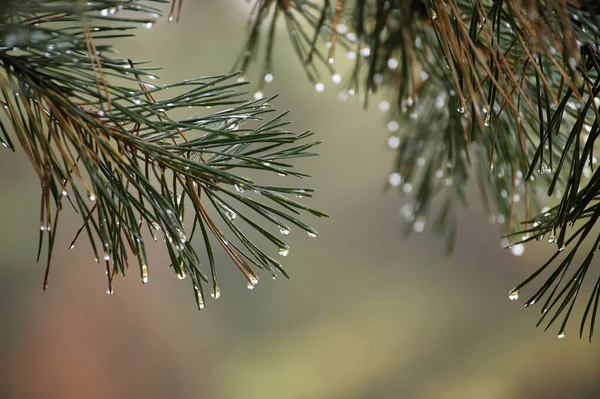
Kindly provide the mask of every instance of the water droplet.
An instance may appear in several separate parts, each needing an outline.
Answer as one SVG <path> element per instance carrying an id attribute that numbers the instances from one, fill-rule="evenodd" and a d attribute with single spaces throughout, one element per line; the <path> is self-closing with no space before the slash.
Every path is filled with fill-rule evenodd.
<path id="1" fill-rule="evenodd" d="M 536 303 L 536 299 L 535 298 L 529 301 L 529 302 L 525 304 L 525 307 L 528 307 L 535 304 Z"/>
<path id="2" fill-rule="evenodd" d="M 465 106 L 466 100 L 464 99 L 460 99 L 458 104 L 457 111 L 462 114 L 465 113 Z"/>
<path id="3" fill-rule="evenodd" d="M 387 125 L 388 131 L 392 132 L 396 132 L 398 130 L 399 126 L 398 122 L 393 120 L 389 122 L 388 123 Z"/>
<path id="4" fill-rule="evenodd" d="M 440 96 L 436 97 L 435 104 L 436 108 L 439 109 L 443 108 L 445 104 L 445 100 L 443 96 L 442 95 L 438 95 Z"/>
<path id="5" fill-rule="evenodd" d="M 541 213 L 545 216 L 549 216 L 550 207 L 546 206 L 545 206 L 541 208 Z"/>
<path id="6" fill-rule="evenodd" d="M 333 74 L 331 80 L 332 78 L 332 83 L 336 84 L 340 84 L 342 80 L 342 79 L 341 75 L 336 73 L 337 74 Z"/>
<path id="7" fill-rule="evenodd" d="M 143 24 L 144 28 L 149 29 L 151 29 L 152 28 L 154 23 L 152 22 L 147 22 Z"/>
<path id="8" fill-rule="evenodd" d="M 400 143 L 400 139 L 396 136 L 390 136 L 387 141 L 387 144 L 389 148 L 394 149 L 398 148 Z"/>
<path id="9" fill-rule="evenodd" d="M 329 57 L 328 59 L 328 63 L 331 65 L 335 64 L 334 63 L 334 59 L 333 57 Z"/>
<path id="10" fill-rule="evenodd" d="M 218 286 L 215 286 L 213 289 L 212 293 L 211 291 L 211 297 L 215 299 L 216 299 L 220 298 L 221 294 L 220 290 Z"/>
<path id="11" fill-rule="evenodd" d="M 110 258 L 109 254 L 105 253 L 103 258 L 105 261 L 109 261 L 110 259 Z"/>
<path id="12" fill-rule="evenodd" d="M 69 248 L 69 250 L 72 250 L 73 249 L 75 245 L 73 244 L 71 244 Z"/>
<path id="13" fill-rule="evenodd" d="M 432 20 L 436 20 L 437 18 L 437 13 L 435 11 L 431 11 L 431 18 Z"/>
<path id="14" fill-rule="evenodd" d="M 135 98 L 131 101 L 136 105 L 140 105 L 142 102 L 139 98 Z"/>
<path id="15" fill-rule="evenodd" d="M 288 228 L 284 227 L 280 227 L 280 233 L 283 235 L 287 235 L 291 232 L 290 231 Z"/>
<path id="16" fill-rule="evenodd" d="M 395 70 L 399 65 L 399 61 L 394 58 L 389 58 L 387 62 L 387 67 L 391 70 Z"/>
<path id="17" fill-rule="evenodd" d="M 336 27 L 337 32 L 343 35 L 344 34 L 347 32 L 348 28 L 345 24 L 339 23 Z"/>
<path id="18" fill-rule="evenodd" d="M 356 53 L 353 51 L 349 51 L 347 55 L 348 59 L 352 60 L 356 58 Z"/>
<path id="19" fill-rule="evenodd" d="M 491 118 L 491 114 L 487 113 L 485 116 L 484 121 L 484 125 L 486 126 L 490 126 Z"/>
<path id="20" fill-rule="evenodd" d="M 114 290 L 112 288 L 111 286 L 111 288 L 106 291 L 106 292 L 108 295 L 112 295 L 114 292 Z"/>
<path id="21" fill-rule="evenodd" d="M 365 57 L 369 57 L 371 53 L 371 49 L 369 47 L 365 47 L 360 50 L 360 54 Z"/>
<path id="22" fill-rule="evenodd" d="M 511 249 L 512 254 L 516 256 L 522 256 L 525 250 L 525 246 L 523 243 L 519 243 L 512 246 Z"/>
<path id="23" fill-rule="evenodd" d="M 181 272 L 177 274 L 177 278 L 181 280 L 185 279 L 187 276 L 186 272 L 185 272 L 182 267 Z"/>
<path id="24" fill-rule="evenodd" d="M 403 217 L 408 221 L 412 222 L 414 219 L 414 204 L 410 203 L 405 203 L 401 208 L 400 212 Z"/>
<path id="25" fill-rule="evenodd" d="M 308 237 L 313 238 L 317 237 L 318 234 L 314 233 L 309 231 L 310 232 L 307 232 Z"/>
<path id="26" fill-rule="evenodd" d="M 187 238 L 185 234 L 182 229 L 176 228 L 177 233 L 181 244 L 184 244 L 187 242 Z M 183 245 L 182 246 L 180 250 L 183 250 Z"/>
<path id="27" fill-rule="evenodd" d="M 379 110 L 382 112 L 387 112 L 389 110 L 390 106 L 389 102 L 384 100 L 379 103 Z"/>
<path id="28" fill-rule="evenodd" d="M 315 89 L 318 93 L 322 93 L 324 90 L 324 84 L 320 82 L 319 82 L 315 84 Z"/>
<path id="29" fill-rule="evenodd" d="M 257 100 L 261 99 L 265 96 L 264 95 L 261 91 L 258 91 L 254 93 L 254 99 Z"/>
<path id="30" fill-rule="evenodd" d="M 64 197 L 68 196 L 68 192 L 65 190 L 63 190 L 61 194 L 62 194 L 63 198 Z"/>
<path id="31" fill-rule="evenodd" d="M 557 337 L 559 338 L 557 339 L 563 339 L 565 338 L 565 334 L 564 332 L 560 332 Z"/>
<path id="32" fill-rule="evenodd" d="M 409 193 L 411 192 L 413 188 L 412 184 L 407 182 L 402 187 L 402 191 L 405 193 Z"/>
<path id="33" fill-rule="evenodd" d="M 196 293 L 198 306 L 199 310 L 201 310 L 205 308 L 204 297 L 203 299 L 202 293 L 196 286 Z"/>
<path id="34" fill-rule="evenodd" d="M 90 192 L 88 194 L 88 199 L 93 202 L 95 202 L 97 198 L 96 195 Z"/>
<path id="35" fill-rule="evenodd" d="M 109 14 L 109 10 L 107 9 L 102 9 L 101 12 L 100 12 L 102 16 L 108 16 Z"/>
<path id="36" fill-rule="evenodd" d="M 157 231 L 161 229 L 160 225 L 156 222 L 154 221 L 152 222 L 151 223 L 151 224 L 153 228 L 153 229 Z"/>
<path id="37" fill-rule="evenodd" d="M 426 221 L 424 217 L 418 217 L 415 221 L 413 225 L 413 230 L 417 233 L 419 233 L 423 231 L 425 226 L 425 223 Z"/>
<path id="38" fill-rule="evenodd" d="M 289 248 L 280 248 L 279 251 L 279 255 L 284 257 L 288 255 L 289 253 Z"/>
<path id="39" fill-rule="evenodd" d="M 401 175 L 399 173 L 395 172 L 393 173 L 391 173 L 388 178 L 388 182 L 390 185 L 395 187 L 400 185 L 402 181 Z"/>
<path id="40" fill-rule="evenodd" d="M 222 206 L 225 215 L 229 220 L 233 220 L 237 218 L 237 214 L 231 209 L 225 205 L 223 203 Z M 257 191 L 255 191 L 258 193 L 261 193 Z"/>
<path id="41" fill-rule="evenodd" d="M 240 186 L 242 185 L 235 184 L 235 188 L 237 192 L 242 193 L 246 192 L 245 191 L 244 187 Z"/>
<path id="42" fill-rule="evenodd" d="M 266 75 L 265 73 L 264 80 L 265 82 L 269 83 L 273 81 L 273 75 L 271 73 L 267 73 Z"/>
<path id="43" fill-rule="evenodd" d="M 518 300 L 519 298 L 519 290 L 516 289 L 509 292 L 509 299 L 513 301 Z"/>
<path id="44" fill-rule="evenodd" d="M 255 287 L 253 284 L 249 283 L 248 283 L 247 287 L 249 290 L 253 290 Z"/>
<path id="45" fill-rule="evenodd" d="M 148 268 L 146 264 L 144 262 L 141 267 L 141 279 L 143 284 L 146 284 L 148 281 Z"/>

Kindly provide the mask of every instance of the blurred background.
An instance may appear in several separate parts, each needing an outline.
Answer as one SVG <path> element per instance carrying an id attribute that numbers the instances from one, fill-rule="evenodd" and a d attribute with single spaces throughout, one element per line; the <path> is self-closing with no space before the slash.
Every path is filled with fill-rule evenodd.
<path id="1" fill-rule="evenodd" d="M 144 286 L 135 274 L 116 280 L 114 296 L 106 295 L 104 267 L 93 262 L 92 252 L 83 240 L 72 252 L 66 249 L 79 224 L 74 214 L 65 213 L 54 256 L 49 291 L 42 292 L 44 263 L 35 264 L 39 226 L 39 183 L 22 153 L 4 152 L 0 158 L 0 398 L 203 398 L 207 399 L 512 398 L 600 398 L 600 351 L 597 344 L 578 339 L 578 321 L 575 315 L 563 340 L 557 339 L 555 328 L 547 333 L 535 328 L 539 307 L 527 311 L 518 303 L 509 301 L 507 292 L 546 260 L 552 250 L 548 244 L 532 243 L 521 258 L 500 248 L 498 226 L 488 224 L 473 186 L 470 208 L 460 213 L 457 245 L 453 257 L 444 256 L 444 242 L 427 231 L 403 240 L 399 195 L 386 190 L 386 180 L 395 155 L 387 146 L 386 117 L 374 107 L 366 112 L 355 98 L 339 104 L 331 84 L 318 94 L 306 80 L 281 28 L 273 81 L 264 91 L 266 95 L 280 93 L 274 104 L 281 110 L 290 109 L 295 131 L 315 130 L 322 156 L 302 162 L 301 169 L 315 177 L 308 183 L 318 191 L 311 205 L 332 215 L 331 220 L 309 220 L 321 234 L 315 240 L 293 231 L 290 236 L 291 251 L 284 264 L 293 279 L 276 282 L 265 277 L 253 292 L 246 289 L 244 279 L 222 255 L 220 259 L 222 299 L 209 301 L 207 309 L 198 313 L 189 282 L 172 277 L 166 254 L 158 246 L 150 258 L 150 282 Z M 150 30 L 141 29 L 136 38 L 119 42 L 120 56 L 152 60 L 166 69 L 159 75 L 163 82 L 228 72 L 244 41 L 248 5 L 242 0 L 206 0 L 199 2 L 186 1 L 181 23 L 167 25 L 163 19 Z"/>

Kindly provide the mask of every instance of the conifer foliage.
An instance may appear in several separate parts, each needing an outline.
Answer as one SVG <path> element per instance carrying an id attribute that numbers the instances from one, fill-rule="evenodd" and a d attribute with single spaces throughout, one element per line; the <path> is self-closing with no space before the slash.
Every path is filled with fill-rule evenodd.
<path id="1" fill-rule="evenodd" d="M 82 225 L 71 243 L 71 249 L 82 234 L 89 239 L 96 259 L 106 270 L 108 294 L 113 292 L 114 278 L 133 267 L 144 283 L 148 281 L 151 266 L 146 254 L 146 240 L 164 241 L 174 275 L 190 280 L 199 309 L 205 307 L 207 293 L 219 298 L 216 251 L 223 251 L 242 274 L 249 289 L 254 287 L 260 278 L 255 269 L 263 269 L 272 276 L 287 275 L 277 257 L 287 255 L 289 247 L 284 238 L 292 230 L 304 231 L 313 237 L 318 233 L 301 219 L 304 214 L 327 216 L 302 204 L 297 198 L 311 196 L 312 191 L 299 180 L 309 176 L 293 168 L 293 160 L 313 155 L 312 132 L 295 133 L 289 130 L 285 114 L 273 109 L 268 98 L 249 99 L 233 75 L 196 78 L 169 83 L 159 83 L 157 67 L 117 56 L 112 44 L 116 39 L 131 36 L 140 28 L 151 28 L 160 14 L 160 5 L 169 1 L 81 0 L 4 0 L 0 12 L 0 59 L 1 143 L 10 150 L 26 154 L 41 183 L 39 258 L 45 250 L 47 265 L 43 288 L 48 286 L 50 267 L 61 211 L 70 209 L 80 216 Z M 181 2 L 173 2 L 168 20 L 178 19 Z M 188 116 L 180 120 L 170 116 L 182 109 Z"/>
<path id="2" fill-rule="evenodd" d="M 97 260 L 106 269 L 108 292 L 113 292 L 114 277 L 134 265 L 144 283 L 149 279 L 145 240 L 164 241 L 175 276 L 188 276 L 199 308 L 205 307 L 205 292 L 220 296 L 215 251 L 224 251 L 252 289 L 258 281 L 257 267 L 275 276 L 287 274 L 272 252 L 285 256 L 290 250 L 284 239 L 293 228 L 317 236 L 302 215 L 327 216 L 297 200 L 313 193 L 298 180 L 309 176 L 293 168 L 294 159 L 315 155 L 311 132 L 290 132 L 284 114 L 276 111 L 261 91 L 272 80 L 278 24 L 286 27 L 288 39 L 316 92 L 323 92 L 330 84 L 339 88 L 337 96 L 341 102 L 356 95 L 366 107 L 377 98 L 379 109 L 387 114 L 388 145 L 398 155 L 386 181 L 403 196 L 402 212 L 411 231 L 419 232 L 430 226 L 447 237 L 447 249 L 451 251 L 456 235 L 458 209 L 467 203 L 466 183 L 476 181 L 491 222 L 502 226 L 513 254 L 521 255 L 526 242 L 546 240 L 557 247 L 554 256 L 508 294 L 515 301 L 528 283 L 539 283 L 524 306 L 540 303 L 540 325 L 558 325 L 558 336 L 562 339 L 586 275 L 595 283 L 583 311 L 579 332 L 592 338 L 600 299 L 600 273 L 593 266 L 594 255 L 600 244 L 600 236 L 593 228 L 600 217 L 600 175 L 594 150 L 600 122 L 600 8 L 594 1 L 506 0 L 253 0 L 245 45 L 233 69 L 258 78 L 254 99 L 239 91 L 245 80 L 232 74 L 160 83 L 156 66 L 117 56 L 112 45 L 115 39 L 134 35 L 137 28 L 151 28 L 160 15 L 161 3 L 170 3 L 168 21 L 179 20 L 182 0 L 73 0 L 69 1 L 3 0 L 0 12 L 0 58 L 1 144 L 28 157 L 41 183 L 39 255 L 46 254 L 46 288 L 61 210 L 71 208 L 83 222 L 70 247 L 83 235 L 88 237 Z M 288 177 L 273 186 L 269 175 Z M 171 117 L 180 110 L 188 112 L 184 119 Z M 257 63 L 260 73 L 250 70 Z"/>
<path id="3" fill-rule="evenodd" d="M 388 115 L 388 145 L 398 153 L 387 182 L 403 196 L 402 212 L 411 231 L 421 232 L 430 223 L 434 231 L 446 234 L 449 251 L 455 241 L 458 207 L 467 203 L 466 182 L 476 180 L 491 223 L 500 223 L 506 235 L 504 239 L 515 255 L 521 255 L 526 242 L 545 240 L 556 246 L 555 254 L 530 277 L 509 292 L 509 298 L 516 301 L 525 285 L 539 280 L 538 288 L 525 302 L 526 307 L 540 302 L 540 320 L 547 329 L 557 322 L 559 339 L 565 337 L 565 329 L 585 277 L 591 274 L 594 285 L 585 307 L 579 330 L 580 337 L 587 330 L 592 339 L 600 295 L 600 273 L 592 267 L 594 255 L 600 244 L 600 236 L 592 230 L 600 215 L 600 175 L 594 150 L 599 133 L 600 79 L 600 7 L 594 1 L 492 0 L 255 0 L 250 18 L 248 39 L 236 66 L 251 76 L 253 62 L 261 66 L 259 89 L 273 78 L 274 41 L 277 22 L 286 25 L 288 40 L 305 69 L 308 81 L 320 93 L 330 84 L 339 87 L 337 97 L 342 102 L 355 95 L 367 106 L 378 94 L 378 107 Z M 434 202 L 438 213 L 431 215 Z M 582 260 L 574 258 L 581 252 Z"/>

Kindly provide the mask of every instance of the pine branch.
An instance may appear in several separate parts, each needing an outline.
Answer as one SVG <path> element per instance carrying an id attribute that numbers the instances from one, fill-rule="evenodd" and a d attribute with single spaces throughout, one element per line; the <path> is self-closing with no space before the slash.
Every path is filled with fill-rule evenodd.
<path id="1" fill-rule="evenodd" d="M 294 196 L 311 196 L 313 191 L 302 186 L 271 185 L 263 182 L 269 174 L 303 178 L 309 176 L 294 170 L 291 163 L 294 159 L 315 155 L 311 131 L 298 134 L 288 131 L 284 113 L 278 113 L 265 97 L 249 102 L 239 90 L 244 83 L 231 81 L 234 75 L 214 76 L 158 85 L 154 67 L 114 57 L 110 43 L 116 38 L 130 36 L 140 26 L 151 27 L 160 11 L 150 5 L 164 1 L 133 2 L 116 0 L 79 2 L 45 1 L 12 2 L 3 9 L 0 60 L 0 86 L 4 115 L 0 121 L 4 145 L 14 151 L 19 149 L 27 155 L 42 185 L 38 260 L 47 241 L 44 290 L 47 286 L 59 219 L 65 206 L 71 206 L 82 218 L 82 226 L 71 243 L 71 249 L 83 232 L 88 236 L 97 262 L 102 262 L 106 269 L 108 293 L 113 293 L 114 276 L 125 274 L 131 262 L 136 264 L 143 283 L 148 282 L 149 272 L 145 241 L 148 232 L 155 241 L 163 239 L 175 274 L 181 279 L 189 275 L 199 309 L 205 306 L 205 284 L 209 284 L 212 297 L 218 298 L 220 293 L 215 262 L 215 246 L 221 248 L 245 277 L 249 289 L 259 281 L 255 268 L 265 269 L 275 278 L 280 274 L 287 275 L 280 262 L 271 255 L 266 244 L 272 245 L 280 255 L 286 256 L 290 249 L 283 237 L 297 227 L 313 237 L 318 233 L 300 219 L 305 212 L 322 218 L 326 215 L 295 200 Z M 201 237 L 196 239 L 207 254 L 209 274 L 201 268 L 201 255 L 192 243 L 198 231 Z M 201 110 L 216 107 L 208 113 L 195 113 L 184 119 L 176 119 L 171 116 L 176 110 Z M 174 19 L 175 1 L 168 20 Z M 257 241 L 252 231 L 258 232 L 262 242 Z"/>
<path id="2" fill-rule="evenodd" d="M 334 85 L 344 82 L 346 88 L 337 95 L 340 101 L 357 94 L 366 107 L 371 96 L 379 91 L 394 101 L 381 101 L 378 108 L 390 114 L 388 146 L 399 153 L 387 182 L 408 198 L 402 209 L 413 231 L 422 231 L 436 196 L 443 196 L 441 211 L 434 225 L 436 231 L 448 232 L 448 248 L 452 247 L 456 229 L 456 204 L 468 202 L 464 188 L 474 172 L 491 222 L 498 222 L 513 241 L 509 246 L 517 256 L 523 253 L 523 243 L 542 239 L 545 234 L 558 246 L 558 253 L 535 274 L 511 292 L 510 299 L 517 299 L 519 290 L 545 270 L 554 270 L 527 306 L 547 296 L 543 311 L 556 310 L 548 326 L 563 315 L 559 336 L 564 338 L 564 329 L 600 238 L 590 233 L 596 221 L 595 201 L 600 195 L 593 152 L 600 118 L 597 96 L 600 89 L 599 8 L 594 2 L 514 2 L 510 1 L 358 0 L 345 2 L 279 1 L 257 0 L 251 19 L 250 35 L 239 66 L 246 71 L 259 52 L 261 23 L 270 22 L 263 73 L 271 71 L 273 31 L 277 18 L 284 16 L 290 41 L 316 90 L 323 92 L 322 73 L 329 74 Z M 600 290 L 597 283 L 584 314 L 581 332 L 591 313 L 590 339 L 592 335 Z M 586 259 L 574 273 L 565 273 L 586 238 L 593 246 Z M 335 55 L 339 57 L 341 45 L 354 65 L 345 78 L 334 69 Z M 571 242 L 574 246 L 564 262 L 551 268 L 560 251 Z M 305 21 L 294 26 L 287 21 Z"/>

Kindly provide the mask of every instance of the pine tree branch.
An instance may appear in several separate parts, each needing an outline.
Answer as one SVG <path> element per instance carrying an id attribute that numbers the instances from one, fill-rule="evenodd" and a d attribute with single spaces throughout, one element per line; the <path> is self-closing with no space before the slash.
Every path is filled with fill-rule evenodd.
<path id="1" fill-rule="evenodd" d="M 328 73 L 336 85 L 345 80 L 345 90 L 337 95 L 342 100 L 357 94 L 367 107 L 371 95 L 381 90 L 394 101 L 380 103 L 380 108 L 390 114 L 388 145 L 399 152 L 388 182 L 409 198 L 402 209 L 413 231 L 422 231 L 436 196 L 444 196 L 441 212 L 434 224 L 436 231 L 449 231 L 449 249 L 454 240 L 456 204 L 467 202 L 464 187 L 475 172 L 491 222 L 499 222 L 513 242 L 510 246 L 515 254 L 522 254 L 524 242 L 538 240 L 549 234 L 560 250 L 570 242 L 576 243 L 566 260 L 557 267 L 528 305 L 547 295 L 543 310 L 556 309 L 550 325 L 563 313 L 564 319 L 559 333 L 561 337 L 598 243 L 590 231 L 596 221 L 594 201 L 600 196 L 593 153 L 600 117 L 597 96 L 600 89 L 598 7 L 594 2 L 539 2 L 440 0 L 358 0 L 339 3 L 292 0 L 284 8 L 280 2 L 257 0 L 252 16 L 251 32 L 240 67 L 246 71 L 259 52 L 261 23 L 270 19 L 272 28 L 280 15 L 284 15 L 291 43 L 317 91 L 324 91 L 320 73 Z M 334 69 L 335 59 L 323 55 L 332 53 L 336 45 L 346 47 L 354 66 L 345 79 Z M 574 257 L 586 239 L 595 245 L 577 272 L 565 274 Z M 600 286 L 596 285 L 583 318 L 593 313 L 590 337 L 593 330 Z M 273 28 L 269 29 L 265 60 L 273 59 Z M 528 283 L 529 279 L 511 292 L 511 300 Z M 287 20 L 299 20 L 301 16 L 305 23 L 291 26 Z M 549 270 L 554 257 L 539 270 Z M 554 201 L 559 198 L 559 204 L 548 211 Z M 546 288 L 557 283 L 551 292 Z"/>
<path id="2" fill-rule="evenodd" d="M 110 56 L 113 50 L 109 43 L 116 38 L 129 36 L 137 26 L 151 27 L 160 12 L 151 3 L 114 0 L 81 2 L 37 1 L 14 2 L 3 11 L 0 86 L 4 114 L 0 122 L 4 145 L 14 151 L 18 148 L 27 155 L 42 185 L 38 260 L 47 239 L 47 266 L 44 284 L 47 288 L 58 222 L 65 205 L 71 205 L 82 218 L 82 225 L 71 244 L 71 249 L 83 232 L 88 236 L 97 262 L 102 262 L 106 269 L 108 293 L 113 293 L 114 276 L 127 273 L 133 254 L 143 283 L 148 281 L 149 269 L 144 238 L 146 230 L 155 241 L 163 239 L 175 274 L 182 278 L 189 275 L 199 309 L 205 306 L 205 284 L 209 283 L 214 298 L 220 296 L 215 259 L 216 246 L 221 248 L 245 277 L 249 288 L 254 288 L 259 278 L 254 268 L 265 269 L 274 277 L 287 274 L 265 245 L 256 240 L 255 232 L 285 257 L 290 247 L 276 232 L 287 235 L 293 225 L 314 237 L 318 233 L 300 219 L 307 212 L 322 218 L 327 215 L 290 198 L 294 196 L 311 196 L 313 190 L 300 186 L 273 185 L 262 182 L 269 174 L 303 178 L 308 176 L 293 169 L 291 162 L 295 159 L 314 155 L 310 132 L 297 134 L 287 130 L 286 113 L 277 113 L 266 98 L 248 101 L 239 89 L 244 83 L 232 82 L 233 75 L 215 76 L 157 85 L 154 67 Z M 200 242 L 208 257 L 210 277 L 201 269 L 201 255 L 191 243 L 197 231 L 202 232 Z M 196 113 L 184 119 L 174 119 L 171 114 L 178 109 L 205 109 L 218 107 L 210 113 Z"/>

